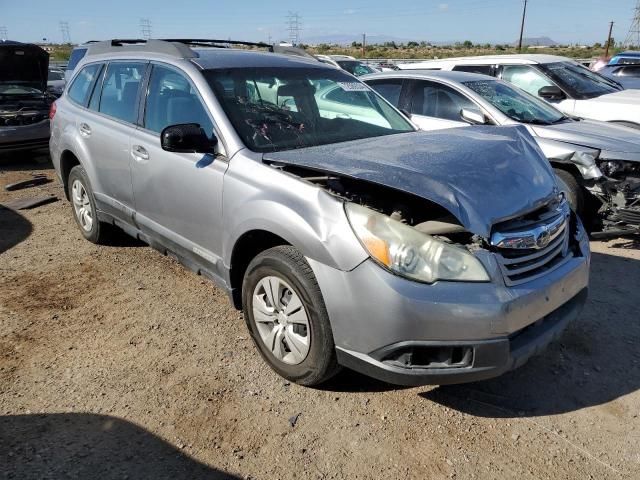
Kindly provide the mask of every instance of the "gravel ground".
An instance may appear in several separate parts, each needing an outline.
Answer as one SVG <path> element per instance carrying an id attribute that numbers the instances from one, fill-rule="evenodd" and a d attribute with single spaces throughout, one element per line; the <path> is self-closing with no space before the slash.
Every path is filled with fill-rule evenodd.
<path id="1" fill-rule="evenodd" d="M 580 320 L 569 328 L 561 340 L 520 369 L 493 380 L 460 386 L 398 388 L 346 371 L 322 389 L 303 388 L 280 379 L 262 361 L 250 341 L 241 314 L 232 308 L 224 293 L 170 259 L 122 235 L 110 246 L 98 247 L 82 239 L 65 200 L 20 213 L 0 207 L 0 471 L 5 478 L 229 478 L 282 479 L 401 478 L 429 479 L 452 478 L 583 479 L 640 478 L 640 351 L 640 320 L 637 310 L 640 263 L 639 244 L 625 239 L 594 243 L 590 300 Z M 0 191 L 0 203 L 44 192 L 64 196 L 46 156 L 35 161 L 20 158 L 0 163 L 0 186 L 43 172 L 53 180 L 50 184 L 14 192 Z"/>

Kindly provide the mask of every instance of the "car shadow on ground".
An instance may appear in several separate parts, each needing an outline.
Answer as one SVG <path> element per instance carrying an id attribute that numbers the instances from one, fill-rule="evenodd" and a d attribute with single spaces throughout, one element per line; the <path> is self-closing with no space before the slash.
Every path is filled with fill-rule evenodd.
<path id="1" fill-rule="evenodd" d="M 170 444 L 139 426 L 125 420 L 109 416 L 83 413 L 0 416 L 0 461 L 4 477 L 26 479 L 55 478 L 134 479 L 237 479 L 237 477 L 198 462 Z"/>
<path id="2" fill-rule="evenodd" d="M 27 238 L 31 233 L 33 229 L 32 224 L 24 217 L 15 211 L 0 205 L 0 254 L 10 249 Z"/>
<path id="3" fill-rule="evenodd" d="M 462 385 L 444 386 L 419 394 L 424 398 L 468 414 L 484 417 L 540 416 L 558 414 L 604 404 L 640 389 L 640 351 L 636 348 L 640 341 L 640 324 L 638 320 L 638 286 L 640 282 L 640 261 L 601 253 L 593 253 L 589 299 L 581 316 L 571 325 L 560 339 L 519 369 L 492 380 Z"/>
<path id="4" fill-rule="evenodd" d="M 48 152 L 44 150 L 43 151 L 29 152 L 17 152 L 0 154 L 0 171 L 19 171 L 42 170 L 53 170 L 53 166 Z"/>

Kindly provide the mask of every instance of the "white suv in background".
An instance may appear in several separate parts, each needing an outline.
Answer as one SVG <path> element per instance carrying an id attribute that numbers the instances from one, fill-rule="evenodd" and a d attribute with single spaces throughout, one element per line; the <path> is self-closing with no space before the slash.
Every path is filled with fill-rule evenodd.
<path id="1" fill-rule="evenodd" d="M 530 93 L 546 100 L 568 115 L 597 120 L 620 123 L 640 130 L 640 90 L 623 90 L 619 84 L 587 69 L 569 58 L 542 54 L 513 55 L 464 57 L 412 63 L 398 64 L 399 68 L 405 70 L 438 70 L 461 71 L 490 75 L 509 82 Z"/>

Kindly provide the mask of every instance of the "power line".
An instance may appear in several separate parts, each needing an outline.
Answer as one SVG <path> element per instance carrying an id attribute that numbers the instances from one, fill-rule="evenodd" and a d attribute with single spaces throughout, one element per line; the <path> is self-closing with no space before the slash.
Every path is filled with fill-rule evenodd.
<path id="1" fill-rule="evenodd" d="M 62 36 L 62 42 L 67 44 L 71 44 L 71 39 L 69 30 L 69 26 L 68 22 L 64 21 L 60 21 L 59 24 L 60 29 Z"/>
<path id="2" fill-rule="evenodd" d="M 640 46 L 640 0 L 638 0 L 635 8 L 634 9 L 634 16 L 629 31 L 625 40 L 625 45 L 629 46 L 631 45 Z"/>
<path id="3" fill-rule="evenodd" d="M 7 39 L 8 35 L 8 32 L 6 27 L 4 26 L 0 26 L 0 39 Z"/>
<path id="4" fill-rule="evenodd" d="M 147 40 L 151 38 L 152 34 L 151 23 L 150 19 L 146 18 L 141 18 L 140 21 L 140 26 L 142 37 Z"/>
<path id="5" fill-rule="evenodd" d="M 287 18 L 287 22 L 289 34 L 289 40 L 292 45 L 298 44 L 300 38 L 301 26 L 301 18 L 298 12 L 289 11 Z"/>

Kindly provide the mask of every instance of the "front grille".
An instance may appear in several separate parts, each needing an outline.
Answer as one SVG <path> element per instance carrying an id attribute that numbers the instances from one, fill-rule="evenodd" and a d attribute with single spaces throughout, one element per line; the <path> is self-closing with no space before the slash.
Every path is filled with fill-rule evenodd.
<path id="1" fill-rule="evenodd" d="M 551 208 L 547 207 L 531 214 L 500 225 L 498 230 L 491 236 L 495 255 L 507 286 L 515 286 L 538 278 L 558 268 L 570 260 L 573 255 L 570 247 L 572 224 L 569 208 L 565 201 L 558 205 Z"/>

